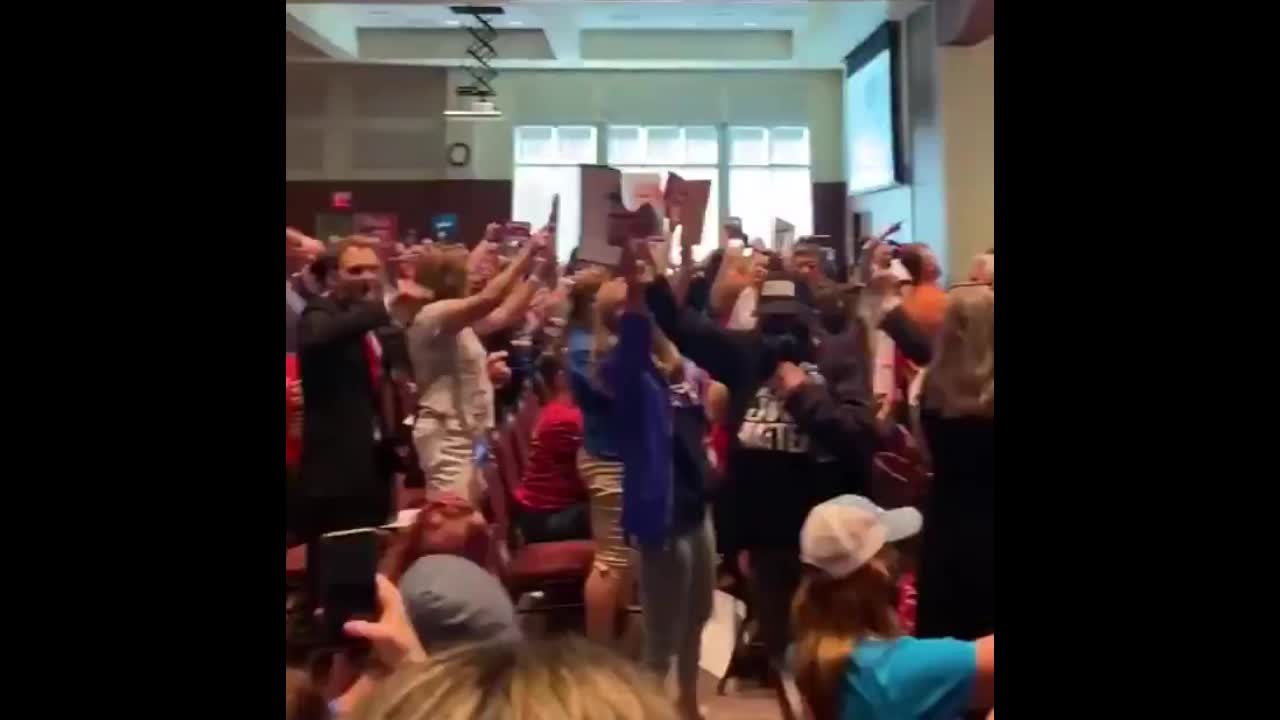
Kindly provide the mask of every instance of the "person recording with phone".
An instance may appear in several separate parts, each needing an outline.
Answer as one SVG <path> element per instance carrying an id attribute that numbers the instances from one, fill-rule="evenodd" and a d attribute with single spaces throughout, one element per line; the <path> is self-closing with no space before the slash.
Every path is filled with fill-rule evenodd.
<path id="1" fill-rule="evenodd" d="M 661 329 L 682 352 L 728 387 L 730 444 L 723 514 L 716 517 L 726 558 L 748 550 L 762 637 L 775 664 L 780 663 L 788 641 L 788 616 L 791 597 L 799 582 L 798 540 L 800 527 L 811 507 L 843 493 L 865 492 L 876 435 L 864 355 L 844 353 L 819 341 L 811 289 L 800 277 L 785 271 L 770 271 L 761 285 L 755 330 L 729 331 L 690 308 L 679 308 L 666 279 L 658 278 L 646 291 L 647 306 Z"/>
<path id="2" fill-rule="evenodd" d="M 494 329 L 494 314 L 531 269 L 535 255 L 546 242 L 540 233 L 521 249 L 506 266 L 475 293 L 467 294 L 470 283 L 467 254 L 459 249 L 431 248 L 418 262 L 414 281 L 421 298 L 406 336 L 419 392 L 417 416 L 412 437 L 428 484 L 428 492 L 451 494 L 467 501 L 478 509 L 482 490 L 475 462 L 478 445 L 495 425 L 493 373 L 501 375 L 504 358 L 490 358 L 479 336 Z"/>

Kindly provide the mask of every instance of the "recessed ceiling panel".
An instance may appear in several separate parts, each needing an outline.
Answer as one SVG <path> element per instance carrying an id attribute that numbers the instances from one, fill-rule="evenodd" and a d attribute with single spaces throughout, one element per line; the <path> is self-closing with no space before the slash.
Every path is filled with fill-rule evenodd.
<path id="1" fill-rule="evenodd" d="M 646 30 L 618 31 L 589 30 L 582 33 L 581 56 L 586 60 L 692 60 L 751 61 L 788 60 L 792 58 L 792 35 L 790 31 L 755 31 L 741 32 L 719 31 Z"/>
<path id="2" fill-rule="evenodd" d="M 475 42 L 470 33 L 460 30 L 402 29 L 379 29 L 361 28 L 356 35 L 361 59 L 450 59 L 469 60 L 465 50 Z M 539 30 L 508 30 L 500 33 L 492 44 L 500 59 L 555 59 L 544 33 Z"/>

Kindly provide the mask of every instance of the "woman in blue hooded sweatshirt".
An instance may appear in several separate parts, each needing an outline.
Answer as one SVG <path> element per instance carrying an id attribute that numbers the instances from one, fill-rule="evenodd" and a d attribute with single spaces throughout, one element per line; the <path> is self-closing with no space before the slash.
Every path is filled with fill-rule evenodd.
<path id="1" fill-rule="evenodd" d="M 613 397 L 604 388 L 597 369 L 596 330 L 599 326 L 596 299 L 607 276 L 604 270 L 591 268 L 575 272 L 570 293 L 571 306 L 566 351 L 571 393 L 583 416 L 584 438 L 577 460 L 579 474 L 588 490 L 591 531 L 596 546 L 593 566 L 584 583 L 585 629 L 588 638 L 602 644 L 613 644 L 617 637 L 616 619 L 630 602 L 630 554 L 621 530 L 622 467 L 613 422 Z"/>
<path id="2" fill-rule="evenodd" d="M 643 274 L 648 275 L 628 247 L 620 264 L 624 276 L 603 287 L 597 299 L 598 318 L 615 339 L 598 368 L 613 397 L 613 425 L 623 466 L 622 529 L 629 543 L 638 551 L 641 600 L 645 621 L 644 663 L 665 680 L 676 655 L 678 705 L 684 718 L 699 718 L 696 693 L 702 626 L 710 616 L 714 583 L 714 544 L 705 497 L 712 474 L 706 447 L 708 422 L 703 400 L 714 383 L 706 373 L 682 357 L 651 321 L 645 304 Z M 625 305 L 611 300 L 625 291 Z M 638 242 L 642 252 L 648 243 Z"/>

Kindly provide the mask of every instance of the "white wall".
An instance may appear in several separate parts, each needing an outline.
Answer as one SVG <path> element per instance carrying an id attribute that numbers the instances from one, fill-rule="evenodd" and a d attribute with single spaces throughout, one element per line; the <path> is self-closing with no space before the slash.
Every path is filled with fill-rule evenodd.
<path id="1" fill-rule="evenodd" d="M 944 47 L 938 49 L 939 104 L 941 112 L 946 191 L 948 266 L 953 277 L 962 277 L 967 270 L 972 256 L 994 245 L 994 36 L 973 47 Z"/>
<path id="2" fill-rule="evenodd" d="M 967 273 L 972 256 L 994 245 L 994 103 L 993 37 L 974 47 L 937 47 L 932 6 L 908 17 L 904 34 L 906 131 L 909 184 L 853 197 L 854 207 L 872 214 L 872 233 L 879 233 L 896 221 L 904 222 L 899 241 L 927 243 L 937 255 L 949 282 L 959 280 Z"/>
<path id="3" fill-rule="evenodd" d="M 510 179 L 513 171 L 513 126 L 529 124 L 568 124 L 572 123 L 802 125 L 810 127 L 814 182 L 842 181 L 841 90 L 843 75 L 841 71 L 512 71 L 503 71 L 494 83 L 502 119 L 495 121 L 448 122 L 445 142 L 465 142 L 473 149 L 470 167 L 447 170 L 450 178 Z M 470 81 L 464 71 L 449 70 L 450 103 L 456 103 L 452 88 Z"/>

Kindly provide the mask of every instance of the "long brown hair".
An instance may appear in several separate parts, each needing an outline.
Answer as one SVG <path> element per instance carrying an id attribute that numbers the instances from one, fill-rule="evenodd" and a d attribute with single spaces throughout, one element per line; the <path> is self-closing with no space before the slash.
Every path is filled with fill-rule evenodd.
<path id="1" fill-rule="evenodd" d="M 938 411 L 945 417 L 977 416 L 994 417 L 994 292 L 986 286 L 963 286 L 951 290 L 941 330 L 936 340 L 934 356 L 923 382 L 921 405 Z"/>
<path id="2" fill-rule="evenodd" d="M 414 273 L 415 282 L 430 292 L 432 301 L 461 298 L 467 294 L 468 280 L 467 254 L 463 248 L 432 246 L 426 250 L 417 261 Z"/>
<path id="3" fill-rule="evenodd" d="M 836 579 L 815 568 L 807 568 L 792 602 L 791 621 L 795 638 L 793 661 L 797 684 L 816 720 L 836 720 L 840 715 L 841 691 L 840 686 L 856 643 L 867 636 L 890 639 L 901 635 L 894 603 L 894 568 L 897 563 L 897 552 L 887 544 L 873 559 L 846 577 Z"/>

